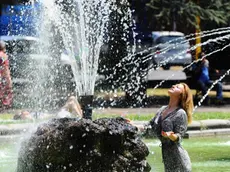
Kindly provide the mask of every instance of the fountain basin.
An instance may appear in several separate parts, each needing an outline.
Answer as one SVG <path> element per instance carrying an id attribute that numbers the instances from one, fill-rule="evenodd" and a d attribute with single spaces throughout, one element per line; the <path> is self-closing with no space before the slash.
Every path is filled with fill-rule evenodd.
<path id="1" fill-rule="evenodd" d="M 37 172 L 39 168 L 39 172 L 54 171 L 74 171 L 85 172 L 106 171 L 110 172 L 115 171 L 138 172 L 142 171 L 147 172 L 151 169 L 146 160 L 149 153 L 147 147 L 137 135 L 137 128 L 128 123 L 124 118 L 102 118 L 94 121 L 87 119 L 61 118 L 59 119 L 53 119 L 39 126 L 29 139 L 22 142 L 22 147 L 20 148 L 18 160 L 17 172 Z"/>

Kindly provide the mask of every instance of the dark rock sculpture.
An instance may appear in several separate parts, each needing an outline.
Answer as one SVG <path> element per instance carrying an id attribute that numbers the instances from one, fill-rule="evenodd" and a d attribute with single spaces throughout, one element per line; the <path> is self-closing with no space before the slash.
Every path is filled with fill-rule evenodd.
<path id="1" fill-rule="evenodd" d="M 147 172 L 151 169 L 145 158 L 150 154 L 147 147 L 137 136 L 137 128 L 131 125 L 123 118 L 104 118 L 93 121 L 87 119 L 61 118 L 59 119 L 53 119 L 46 123 L 40 125 L 35 133 L 33 133 L 29 139 L 23 142 L 19 154 L 17 172 L 143 172 Z"/>

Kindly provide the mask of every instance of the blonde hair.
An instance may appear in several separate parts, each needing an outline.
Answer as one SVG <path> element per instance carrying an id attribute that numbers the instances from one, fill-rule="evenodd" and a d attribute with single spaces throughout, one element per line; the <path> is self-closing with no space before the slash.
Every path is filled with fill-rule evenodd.
<path id="1" fill-rule="evenodd" d="M 188 123 L 191 123 L 192 121 L 192 114 L 194 107 L 193 100 L 193 96 L 189 87 L 186 83 L 179 83 L 182 84 L 184 87 L 184 91 L 182 92 L 180 104 L 183 109 L 184 109 L 187 114 L 188 119 Z"/>

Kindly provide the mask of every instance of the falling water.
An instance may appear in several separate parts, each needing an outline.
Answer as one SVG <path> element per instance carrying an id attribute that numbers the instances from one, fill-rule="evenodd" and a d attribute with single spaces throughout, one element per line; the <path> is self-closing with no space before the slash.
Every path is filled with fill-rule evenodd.
<path id="1" fill-rule="evenodd" d="M 220 28 L 207 31 L 205 31 L 198 33 L 187 35 L 183 38 L 177 38 L 173 40 L 168 41 L 167 43 L 171 43 L 172 41 L 177 42 L 172 45 L 175 47 L 173 47 L 170 44 L 163 49 L 162 48 L 160 53 L 162 54 L 169 50 L 170 49 L 172 49 L 186 42 L 188 42 L 196 39 L 195 35 L 196 36 L 199 35 L 201 39 L 202 38 L 207 37 L 209 36 L 225 34 L 230 32 L 229 27 L 224 27 L 226 28 Z M 156 45 L 137 52 L 129 55 L 123 58 L 122 58 L 121 62 L 116 65 L 117 66 L 121 65 L 121 63 L 129 61 L 132 61 L 132 63 L 138 62 L 136 61 L 138 60 L 134 58 L 138 53 L 139 54 L 148 54 L 143 57 L 143 58 L 146 61 L 151 60 L 152 56 L 153 56 L 156 54 L 155 49 L 164 44 L 162 43 L 157 45 Z M 158 68 L 165 64 L 170 60 L 172 60 L 177 57 L 177 56 L 175 57 L 171 57 L 171 58 L 161 62 L 160 64 L 151 67 L 155 67 Z M 182 39 L 183 39 L 186 38 L 185 42 L 184 40 L 180 41 Z M 200 46 L 199 44 L 198 46 Z M 152 51 L 153 49 L 153 53 Z"/>
<path id="2" fill-rule="evenodd" d="M 211 55 L 216 53 L 222 51 L 230 46 L 230 44 L 226 46 L 224 46 L 224 47 L 211 52 L 212 53 L 209 53 L 204 56 L 200 59 L 195 60 L 191 63 L 183 68 L 182 70 L 184 70 L 191 67 L 192 65 L 200 61 L 202 61 L 202 59 L 206 57 L 211 56 Z M 175 75 L 173 74 L 171 75 L 165 79 L 163 80 L 158 84 L 153 88 L 155 89 L 159 87 L 165 82 L 167 81 Z M 225 76 L 229 74 L 229 72 L 227 72 L 223 75 L 222 75 L 220 80 L 218 81 L 221 81 Z M 200 100 L 199 105 L 200 106 L 203 101 L 207 95 L 205 97 Z M 208 94 L 210 90 L 209 90 L 207 94 Z M 194 110 L 197 108 L 196 106 Z M 214 85 L 216 84 L 215 82 Z"/>
<path id="3" fill-rule="evenodd" d="M 221 37 L 219 37 L 215 39 L 209 39 L 209 40 L 204 42 L 191 47 L 190 50 L 195 50 L 198 46 L 202 46 L 210 43 L 211 42 L 216 42 L 224 39 L 228 39 L 230 38 L 230 34 L 226 35 Z M 222 51 L 230 46 L 230 45 L 226 45 L 228 46 L 224 46 L 224 47 L 211 52 L 211 53 L 208 54 L 203 57 L 205 57 L 209 56 L 220 51 Z M 153 88 L 158 88 L 160 86 L 166 81 L 167 81 L 175 75 L 173 73 L 172 75 L 168 77 L 164 80 L 163 80 L 158 84 Z M 184 70 L 190 67 L 195 63 L 197 63 L 197 62 L 202 60 L 204 58 L 196 60 L 195 60 L 191 63 L 184 67 L 182 70 Z M 171 60 L 177 57 L 180 53 L 179 53 L 175 56 L 170 58 Z M 161 66 L 161 65 L 162 64 L 158 65 Z"/>
<path id="4" fill-rule="evenodd" d="M 189 38 L 189 36 L 186 37 L 188 38 L 184 41 L 178 42 L 168 46 L 161 50 L 160 54 L 164 54 L 166 52 L 170 49 L 173 49 L 177 47 L 186 42 L 191 41 L 196 39 L 195 37 Z M 218 37 L 215 39 L 210 39 L 204 42 L 191 47 L 189 50 L 194 50 L 198 47 L 204 45 L 211 43 L 209 42 L 214 42 L 221 41 L 225 39 L 229 39 L 229 38 L 226 34 L 225 36 L 219 37 Z M 165 60 L 160 62 L 161 63 L 153 66 L 151 67 L 155 67 L 157 69 L 165 64 L 166 64 L 170 61 L 172 61 L 176 58 L 184 53 L 185 53 L 185 51 L 181 51 L 181 52 Z M 202 36 L 200 36 L 201 38 L 210 36 L 217 35 L 225 34 L 230 32 L 230 30 L 219 31 L 219 30 L 217 31 L 213 33 L 213 32 L 206 34 L 199 34 Z M 146 61 L 150 60 L 150 58 L 156 54 L 155 50 L 154 52 L 151 52 L 143 58 Z M 159 45 L 155 46 L 158 47 Z M 167 42 L 170 43 L 170 42 L 171 41 Z M 193 36 L 192 34 L 191 36 Z M 179 37 L 178 39 L 180 39 Z"/>
<path id="5" fill-rule="evenodd" d="M 196 36 L 200 36 L 200 38 L 202 38 L 215 35 L 219 35 L 230 32 L 230 27 L 224 27 L 226 28 L 221 28 L 205 31 L 193 34 L 185 35 L 185 37 L 180 38 L 176 38 L 176 39 L 168 41 L 167 44 L 172 42 L 176 42 L 172 45 L 177 47 L 179 45 L 183 44 L 183 43 L 191 41 L 196 39 Z M 147 59 L 152 56 L 155 55 L 156 52 L 155 51 L 151 53 L 151 50 L 153 50 L 166 43 L 161 43 L 159 44 L 149 48 L 142 50 L 144 51 L 137 52 L 140 54 L 148 53 L 148 55 L 144 57 L 147 58 Z M 170 44 L 163 49 L 161 49 L 161 53 L 165 53 L 168 50 L 174 48 Z M 137 54 L 134 54 L 130 56 L 133 56 Z M 129 57 L 124 57 L 127 58 L 131 58 Z M 186 40 L 183 39 L 185 38 Z M 160 66 L 155 66 L 158 67 Z M 181 40 L 183 41 L 180 41 Z"/>
<path id="6" fill-rule="evenodd" d="M 151 52 L 150 50 L 152 50 L 158 46 L 159 46 L 159 45 L 152 47 L 151 46 L 148 50 L 144 50 L 135 54 L 130 55 L 123 58 L 120 63 L 115 66 L 122 66 L 122 64 L 127 64 L 138 63 L 139 58 L 135 58 L 133 57 L 139 53 L 147 53 L 147 55 L 143 55 L 142 60 L 143 63 L 147 63 L 149 64 L 148 68 L 145 68 L 140 71 L 139 76 L 142 76 L 147 74 L 149 69 L 153 68 L 154 67 L 157 69 L 163 65 L 169 63 L 167 62 L 172 61 L 176 58 L 184 53 L 187 53 L 184 51 L 182 51 L 175 55 L 163 61 L 156 65 L 152 63 L 149 63 L 156 52 L 155 51 Z M 216 35 L 227 34 L 223 36 L 218 36 L 217 38 L 213 39 L 208 39 L 208 40 L 190 47 L 189 51 L 194 51 L 197 47 L 207 45 L 211 43 L 215 43 L 230 39 L 229 31 L 230 32 L 229 28 L 224 28 L 220 29 L 216 29 L 216 30 L 202 32 L 197 35 L 199 35 L 203 38 L 204 37 L 212 36 Z M 164 49 L 162 49 L 160 53 L 164 53 L 170 49 L 172 49 L 184 43 L 184 41 L 182 41 L 175 44 L 168 46 Z M 131 72 L 125 75 L 127 76 L 121 76 L 123 79 L 123 81 L 127 80 L 134 75 L 135 75 L 137 69 L 134 68 L 132 72 Z M 173 77 L 174 75 L 173 73 L 172 75 L 163 80 L 158 84 L 154 87 L 154 89 L 158 88 L 160 86 L 166 81 Z M 186 41 L 196 40 L 195 39 L 195 34 L 193 34 L 186 36 L 187 40 Z M 193 61 L 193 62 L 183 68 L 183 70 L 184 70 L 190 67 L 195 63 L 198 61 Z M 228 46 L 225 47 L 220 49 L 212 52 L 212 54 L 222 50 L 228 47 Z M 114 71 L 116 71 L 116 68 L 114 68 Z"/>
<path id="7" fill-rule="evenodd" d="M 114 73 L 116 73 L 116 67 L 122 66 L 125 62 L 127 64 L 138 63 L 139 58 L 135 58 L 135 56 L 139 54 L 143 56 L 142 58 L 142 62 L 144 63 L 148 63 L 149 64 L 148 68 L 142 69 L 141 73 L 146 74 L 147 74 L 147 70 L 153 68 L 157 69 L 166 64 L 170 61 L 172 61 L 176 58 L 186 52 L 182 51 L 174 56 L 171 57 L 165 60 L 160 62 L 160 64 L 154 64 L 150 62 L 153 56 L 156 54 L 155 49 L 161 45 L 155 45 L 157 46 L 150 47 L 141 51 L 131 54 L 121 59 L 121 60 L 114 68 Z M 178 38 L 174 40 L 172 40 L 166 43 L 169 43 L 176 40 L 177 43 L 175 43 L 171 45 L 170 44 L 163 49 L 162 48 L 160 54 L 163 54 L 170 49 L 171 49 L 175 48 L 186 42 L 192 41 L 196 39 L 195 35 L 200 35 L 201 38 L 217 35 L 226 34 L 230 32 L 229 27 L 225 27 L 227 28 L 221 28 L 208 31 L 200 32 L 201 33 L 192 34 L 185 36 L 186 40 L 178 41 L 182 38 Z M 220 36 L 215 39 L 209 39 L 206 41 L 202 43 L 193 46 L 188 50 L 193 51 L 198 47 L 204 45 L 206 45 L 212 42 L 216 42 L 221 41 L 228 39 L 229 39 L 229 35 L 224 35 L 226 36 Z M 135 74 L 135 70 L 137 69 L 133 69 L 133 71 L 129 73 L 126 77 L 122 76 L 124 80 L 126 80 L 130 77 Z M 171 78 L 174 75 L 170 76 L 165 80 L 163 80 L 161 84 L 155 87 L 156 88 L 161 85 L 165 81 Z M 195 61 L 190 64 L 183 69 L 185 69 L 190 67 Z M 107 79 L 113 77 L 112 75 L 105 79 Z"/>
<path id="8" fill-rule="evenodd" d="M 127 30 L 131 29 L 135 40 L 134 26 L 135 22 L 132 18 L 132 12 L 127 6 L 125 13 L 120 8 L 116 1 L 110 1 L 104 0 L 96 2 L 97 1 L 70 0 L 66 1 L 56 0 L 50 0 L 48 1 L 41 1 L 41 11 L 40 16 L 36 26 L 38 31 L 37 34 L 43 45 L 40 49 L 40 52 L 52 56 L 53 64 L 46 64 L 44 61 L 45 70 L 41 70 L 39 74 L 35 78 L 39 84 L 33 85 L 31 93 L 36 99 L 36 103 L 40 104 L 52 100 L 55 94 L 54 87 L 60 71 L 60 58 L 68 58 L 72 69 L 76 86 L 75 92 L 79 95 L 93 95 L 97 74 L 99 55 L 102 46 L 110 39 L 115 39 L 108 36 L 108 32 L 118 28 L 115 28 L 108 30 L 111 20 L 116 20 L 116 18 L 111 18 L 111 14 L 116 12 L 124 16 L 120 22 L 123 23 L 123 27 Z M 138 40 L 133 41 L 134 45 L 131 45 L 127 37 L 128 33 L 128 30 L 122 38 L 126 43 L 128 55 L 122 59 L 115 67 L 112 74 L 105 79 L 113 79 L 114 74 L 119 72 L 118 68 L 123 68 L 126 72 L 125 74 L 121 75 L 117 82 L 121 82 L 120 87 L 124 89 L 133 87 L 132 92 L 135 92 L 142 83 L 141 79 L 147 75 L 149 69 L 153 68 L 157 69 L 163 65 L 183 54 L 185 52 L 181 52 L 174 56 L 164 61 L 161 61 L 160 64 L 153 64 L 150 62 L 155 53 L 155 48 L 161 45 L 159 45 L 140 51 L 136 50 L 136 43 Z M 184 36 L 186 37 L 186 41 L 193 41 L 198 34 L 202 39 L 209 36 L 226 34 L 230 32 L 229 27 L 210 30 Z M 217 42 L 225 39 L 229 39 L 229 35 L 219 36 L 215 39 L 210 39 L 200 44 L 191 47 L 190 50 L 193 51 L 199 46 L 203 46 L 212 42 Z M 170 49 L 175 48 L 181 44 L 186 43 L 182 40 L 174 44 L 168 46 L 161 50 L 162 54 Z M 175 75 L 173 74 L 154 87 L 154 89 L 160 86 L 166 81 Z M 183 70 L 188 68 L 197 61 L 194 61 L 183 69 Z M 140 60 L 142 64 L 147 63 L 148 67 L 141 67 Z M 128 1 L 122 1 L 119 3 L 127 5 Z M 141 59 L 135 56 L 138 55 L 142 55 Z M 42 91 L 49 88 L 48 92 Z M 57 81 L 63 82 L 62 78 Z M 62 91 L 68 88 L 62 88 L 61 91 Z M 36 11 L 34 14 L 39 15 Z M 43 97 L 43 99 L 39 99 L 39 97 Z M 130 70 L 130 65 L 133 68 Z M 47 79 L 50 82 L 47 84 Z M 141 99 L 141 96 L 136 99 Z M 47 100 L 44 100 L 46 96 Z"/>
<path id="9" fill-rule="evenodd" d="M 43 11 L 43 25 L 40 34 L 40 38 L 49 42 L 55 37 L 59 37 L 59 43 L 58 41 L 54 43 L 57 48 L 63 48 L 65 52 L 71 59 L 71 64 L 76 84 L 77 93 L 81 95 L 92 95 L 94 90 L 94 84 L 96 79 L 98 63 L 99 54 L 100 48 L 103 42 L 103 34 L 106 30 L 106 25 L 109 19 L 110 9 L 111 4 L 104 0 L 96 2 L 87 2 L 82 0 L 63 3 L 60 1 L 49 0 L 49 1 L 42 1 Z M 54 29 L 54 33 L 50 33 L 50 29 Z M 50 51 L 56 51 L 54 49 Z M 57 51 L 52 53 L 59 52 Z"/>
<path id="10" fill-rule="evenodd" d="M 198 105 L 196 105 L 193 111 L 193 112 L 200 106 L 201 106 L 202 103 L 208 95 L 209 93 L 214 87 L 217 83 L 222 81 L 225 76 L 230 74 L 230 69 L 228 69 L 219 79 L 215 80 L 208 90 L 207 91 L 207 92 L 201 99 L 198 103 Z M 228 47 L 230 46 L 229 44 Z"/>
<path id="11" fill-rule="evenodd" d="M 100 50 L 102 46 L 109 38 L 105 38 L 108 28 L 110 18 L 110 14 L 115 11 L 122 13 L 118 6 L 116 6 L 117 1 L 109 1 L 105 0 L 97 1 L 92 1 L 74 0 L 65 2 L 61 1 L 50 0 L 48 1 L 42 1 L 42 22 L 40 27 L 39 25 L 40 33 L 40 37 L 44 42 L 51 43 L 52 39 L 59 38 L 59 41 L 56 42 L 54 46 L 58 47 L 57 49 L 63 48 L 66 55 L 70 57 L 71 61 L 71 66 L 73 71 L 74 79 L 76 83 L 76 90 L 77 94 L 82 95 L 94 95 L 94 89 L 97 76 L 98 64 Z M 126 20 L 130 20 L 131 11 L 128 11 L 128 14 L 124 14 L 122 21 L 127 29 L 129 28 L 129 21 L 127 25 Z M 126 0 L 121 2 L 121 4 L 127 4 Z M 54 48 L 52 53 L 58 53 Z M 53 28 L 53 34 L 51 31 Z M 128 41 L 126 40 L 126 41 L 128 45 Z M 45 47 L 49 47 L 48 45 Z"/>

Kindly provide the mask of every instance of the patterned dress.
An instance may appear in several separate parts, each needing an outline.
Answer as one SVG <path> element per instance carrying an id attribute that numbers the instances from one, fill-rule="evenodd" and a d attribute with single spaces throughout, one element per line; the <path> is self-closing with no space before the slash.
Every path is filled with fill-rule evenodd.
<path id="1" fill-rule="evenodd" d="M 9 70 L 9 60 L 5 60 L 4 62 L 0 63 L 0 98 L 1 104 L 0 106 L 6 108 L 10 108 L 12 105 L 13 96 L 12 92 L 12 87 L 10 75 Z"/>
<path id="2" fill-rule="evenodd" d="M 184 150 L 180 143 L 181 143 L 183 137 L 187 129 L 187 116 L 185 111 L 181 108 L 179 108 L 170 113 L 163 119 L 161 113 L 168 107 L 166 106 L 162 106 L 164 107 L 160 108 L 155 117 L 150 121 L 150 125 L 152 126 L 153 131 L 157 138 L 161 141 L 162 147 L 162 157 L 164 165 L 165 171 L 166 172 L 191 172 L 191 163 L 190 158 L 186 150 Z M 168 131 L 172 131 L 178 136 L 178 140 L 176 141 L 172 141 L 168 138 L 164 138 L 161 134 L 162 130 L 166 132 Z"/>

